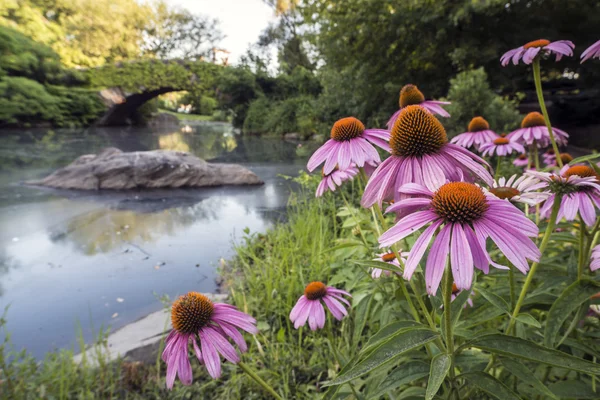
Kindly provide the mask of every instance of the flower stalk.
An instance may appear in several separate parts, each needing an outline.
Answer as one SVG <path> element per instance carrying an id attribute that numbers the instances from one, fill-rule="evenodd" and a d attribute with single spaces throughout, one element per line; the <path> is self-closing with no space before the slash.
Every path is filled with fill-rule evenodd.
<path id="1" fill-rule="evenodd" d="M 281 396 L 269 385 L 261 378 L 248 366 L 244 363 L 240 361 L 237 365 L 251 378 L 258 384 L 262 387 L 276 399 L 279 400 L 283 400 Z"/>
<path id="2" fill-rule="evenodd" d="M 532 65 L 535 86 L 539 104 L 542 112 L 549 135 L 551 141 L 552 147 L 556 155 L 556 161 L 559 168 L 563 168 L 563 165 L 558 148 L 554 135 L 548 114 L 545 103 L 542 89 L 541 80 L 540 61 L 540 57 L 536 57 L 533 62 Z M 536 168 L 538 167 L 536 164 Z"/>
<path id="3" fill-rule="evenodd" d="M 533 263 L 522 288 L 518 299 L 513 311 L 506 333 L 510 335 L 515 325 L 517 316 L 525 299 L 527 292 L 539 265 L 539 261 Z M 555 226 L 558 213 L 562 199 L 562 195 L 557 194 L 555 198 L 550 217 L 546 230 L 539 248 L 541 254 L 543 255 Z"/>

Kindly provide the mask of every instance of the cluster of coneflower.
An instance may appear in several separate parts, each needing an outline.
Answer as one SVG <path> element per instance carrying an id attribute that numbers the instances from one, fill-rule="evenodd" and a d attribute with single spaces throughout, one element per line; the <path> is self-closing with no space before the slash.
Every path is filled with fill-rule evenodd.
<path id="1" fill-rule="evenodd" d="M 517 315 L 536 269 L 557 221 L 578 219 L 588 227 L 596 225 L 600 200 L 599 168 L 592 164 L 573 164 L 573 158 L 557 149 L 567 144 L 568 134 L 550 125 L 541 90 L 540 61 L 554 54 L 557 62 L 564 56 L 573 56 L 573 42 L 537 40 L 508 52 L 501 57 L 502 65 L 523 63 L 532 64 L 541 113 L 533 112 L 524 117 L 520 128 L 506 135 L 497 135 L 482 116 L 477 116 L 469 123 L 467 131 L 449 141 L 445 129 L 436 116 L 451 117 L 443 107 L 447 102 L 427 100 L 415 85 L 406 85 L 400 90 L 399 109 L 388 121 L 386 129 L 366 129 L 362 122 L 352 117 L 337 120 L 331 130 L 331 138 L 311 156 L 307 166 L 310 172 L 323 165 L 321 182 L 317 190 L 318 197 L 352 179 L 362 179 L 365 185 L 360 205 L 373 209 L 376 221 L 385 231 L 379 238 L 380 247 L 386 250 L 374 257 L 390 268 L 372 270 L 373 279 L 394 271 L 409 283 L 424 258 L 423 273 L 428 295 L 436 295 L 443 277 L 447 283 L 444 295 L 444 308 L 460 291 L 471 290 L 475 269 L 487 274 L 491 267 L 508 270 L 511 266 L 528 275 L 512 315 Z M 167 365 L 167 386 L 171 389 L 177 374 L 183 384 L 191 384 L 192 372 L 188 354 L 190 347 L 212 377 L 217 378 L 221 375 L 220 357 L 239 365 L 253 378 L 275 397 L 280 396 L 241 362 L 238 351 L 245 352 L 247 347 L 240 329 L 253 334 L 257 332 L 254 319 L 230 305 L 213 303 L 203 295 L 193 292 L 179 298 L 172 306 L 173 330 L 167 338 L 163 358 Z M 289 315 L 296 329 L 307 324 L 313 330 L 323 328 L 326 320 L 324 304 L 338 321 L 348 314 L 350 293 L 315 280 L 309 284 Z M 514 157 L 514 164 L 525 169 L 521 176 L 501 177 L 497 168 L 495 176 L 485 156 Z M 587 254 L 591 254 L 591 271 L 600 268 L 600 248 L 592 249 L 596 243 L 588 240 Z M 540 218 L 549 219 L 540 247 L 531 239 L 539 236 L 538 222 Z M 600 40 L 582 54 L 583 61 L 600 56 Z M 389 205 L 385 211 L 396 215 L 396 223 L 388 228 L 380 208 L 385 204 Z M 543 157 L 547 167 L 542 171 L 537 150 L 549 148 Z M 499 250 L 493 260 L 487 246 L 489 239 Z M 535 223 L 528 207 L 537 207 Z M 408 249 L 405 238 L 415 236 Z M 499 257 L 511 265 L 501 265 Z M 388 156 L 382 161 L 381 152 Z"/>

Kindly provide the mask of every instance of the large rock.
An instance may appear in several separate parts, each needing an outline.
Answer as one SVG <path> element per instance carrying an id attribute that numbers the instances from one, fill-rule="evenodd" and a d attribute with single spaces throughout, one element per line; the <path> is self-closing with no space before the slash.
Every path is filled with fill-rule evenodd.
<path id="1" fill-rule="evenodd" d="M 253 172 L 239 165 L 231 164 L 212 164 L 185 152 L 159 150 L 125 153 L 115 148 L 107 148 L 97 155 L 91 154 L 81 156 L 67 166 L 38 181 L 29 181 L 28 184 L 64 189 L 96 190 L 105 189 L 115 190 L 149 188 L 204 187 L 226 185 L 259 185 L 264 183 Z"/>

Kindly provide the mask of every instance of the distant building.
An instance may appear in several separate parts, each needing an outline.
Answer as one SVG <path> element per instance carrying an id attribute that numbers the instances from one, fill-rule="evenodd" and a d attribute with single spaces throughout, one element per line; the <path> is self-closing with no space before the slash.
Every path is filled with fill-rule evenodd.
<path id="1" fill-rule="evenodd" d="M 227 66 L 230 54 L 230 52 L 224 49 L 221 49 L 214 47 L 211 49 L 212 59 L 212 63 Z"/>

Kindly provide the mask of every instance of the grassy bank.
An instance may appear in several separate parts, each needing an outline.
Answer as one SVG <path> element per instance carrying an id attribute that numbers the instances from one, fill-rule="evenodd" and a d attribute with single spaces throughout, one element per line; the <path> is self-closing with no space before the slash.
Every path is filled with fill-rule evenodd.
<path id="1" fill-rule="evenodd" d="M 276 226 L 265 234 L 249 233 L 237 247 L 237 255 L 221 271 L 227 289 L 231 294 L 230 302 L 257 318 L 260 332 L 256 337 L 246 335 L 250 350 L 241 359 L 251 366 L 285 398 L 314 398 L 321 390 L 318 384 L 336 373 L 347 361 L 352 349 L 362 344 L 364 331 L 376 329 L 376 324 L 367 328 L 349 316 L 340 323 L 329 317 L 325 330 L 312 332 L 307 328 L 295 330 L 287 316 L 308 282 L 317 279 L 353 292 L 356 310 L 350 315 L 363 315 L 372 297 L 361 296 L 366 271 L 347 262 L 348 257 L 365 258 L 366 249 L 359 245 L 360 231 L 347 210 L 335 220 L 336 208 L 344 205 L 340 197 L 327 196 L 322 200 L 315 200 L 313 195 L 317 179 L 302 176 L 303 190 L 290 198 L 288 222 Z M 155 364 L 147 365 L 121 360 L 110 363 L 100 357 L 97 367 L 88 362 L 77 365 L 71 360 L 75 351 L 69 350 L 48 353 L 41 363 L 25 353 L 11 350 L 10 337 L 0 347 L 0 397 L 15 399 L 48 398 L 66 399 L 77 398 L 177 399 L 188 398 L 218 399 L 229 398 L 260 399 L 269 397 L 235 365 L 225 362 L 223 378 L 216 381 L 210 379 L 203 367 L 193 360 L 194 384 L 188 388 L 177 382 L 172 393 L 165 390 L 164 365 L 158 358 Z M 352 198 L 354 189 L 349 184 L 345 189 L 345 198 Z M 341 246 L 334 247 L 343 235 L 348 237 Z M 99 339 L 97 346 L 98 355 L 105 341 Z"/>

